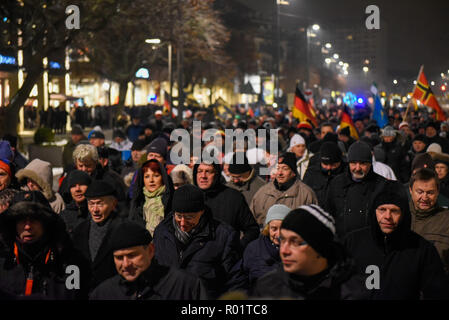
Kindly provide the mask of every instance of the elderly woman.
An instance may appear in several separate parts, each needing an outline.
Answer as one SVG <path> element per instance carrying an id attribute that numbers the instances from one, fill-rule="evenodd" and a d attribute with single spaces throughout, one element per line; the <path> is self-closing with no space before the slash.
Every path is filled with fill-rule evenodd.
<path id="1" fill-rule="evenodd" d="M 131 207 L 129 217 L 130 219 L 143 224 L 149 232 L 153 235 L 155 228 L 165 217 L 171 210 L 171 203 L 174 190 L 172 181 L 166 172 L 162 164 L 154 158 L 145 162 L 138 171 L 136 181 L 134 185 L 133 198 L 131 202 Z"/>
<path id="2" fill-rule="evenodd" d="M 250 287 L 256 282 L 256 280 L 265 274 L 277 268 L 281 263 L 279 252 L 279 234 L 282 221 L 291 210 L 291 209 L 284 205 L 280 204 L 275 204 L 268 209 L 265 221 L 265 226 L 259 238 L 249 243 L 244 252 L 242 265 L 244 273 L 247 275 Z"/>
<path id="3" fill-rule="evenodd" d="M 433 143 L 428 147 L 427 151 L 431 156 L 435 164 L 435 170 L 437 174 L 440 181 L 440 193 L 449 198 L 449 154 L 443 153 L 440 145 Z"/>

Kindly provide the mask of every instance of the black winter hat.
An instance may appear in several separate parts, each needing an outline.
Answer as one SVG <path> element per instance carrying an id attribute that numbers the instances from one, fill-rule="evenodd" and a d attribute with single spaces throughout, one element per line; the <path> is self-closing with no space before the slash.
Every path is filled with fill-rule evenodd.
<path id="1" fill-rule="evenodd" d="M 200 211 L 205 208 L 205 195 L 203 191 L 198 187 L 193 185 L 188 184 L 180 187 L 174 192 L 172 203 L 172 207 L 174 212 L 187 213 L 191 213 Z"/>
<path id="2" fill-rule="evenodd" d="M 421 141 L 427 145 L 429 143 L 429 139 L 423 134 L 417 134 L 417 136 L 416 134 L 412 140 L 412 142 L 417 141 Z"/>
<path id="3" fill-rule="evenodd" d="M 100 131 L 93 131 L 91 135 L 90 134 L 90 139 L 94 138 L 105 139 L 105 135 Z"/>
<path id="4" fill-rule="evenodd" d="M 11 206 L 17 203 L 25 201 L 31 202 L 38 203 L 52 210 L 52 209 L 49 202 L 45 197 L 43 193 L 39 191 L 21 191 L 17 193 L 16 193 L 11 203 Z"/>
<path id="5" fill-rule="evenodd" d="M 167 145 L 166 141 L 162 138 L 157 138 L 154 140 L 145 148 L 148 153 L 156 153 L 160 154 L 163 158 L 165 158 L 167 153 Z"/>
<path id="6" fill-rule="evenodd" d="M 376 210 L 380 205 L 387 204 L 393 204 L 397 206 L 402 209 L 408 207 L 408 200 L 407 196 L 404 192 L 404 188 L 400 183 L 393 181 L 387 181 L 384 187 L 380 193 L 375 196 L 373 203 L 373 209 Z"/>
<path id="7" fill-rule="evenodd" d="M 340 134 L 345 136 L 350 137 L 350 131 L 349 126 L 348 126 L 344 127 L 344 128 L 340 130 Z"/>
<path id="8" fill-rule="evenodd" d="M 150 244 L 152 240 L 152 237 L 150 233 L 146 228 L 135 222 L 127 220 L 125 220 L 114 229 L 111 244 L 112 251 L 129 248 L 137 246 L 141 246 Z"/>
<path id="9" fill-rule="evenodd" d="M 240 152 L 238 153 L 234 153 L 231 164 L 229 164 L 229 172 L 235 174 L 239 174 L 251 171 L 253 169 L 252 168 L 249 164 L 248 160 L 244 152 Z"/>
<path id="10" fill-rule="evenodd" d="M 320 161 L 326 164 L 336 163 L 341 161 L 342 159 L 342 153 L 340 149 L 337 144 L 333 142 L 328 141 L 323 143 L 320 149 Z"/>
<path id="11" fill-rule="evenodd" d="M 278 162 L 280 164 L 285 164 L 290 167 L 290 169 L 295 173 L 293 174 L 297 175 L 297 171 L 296 158 L 295 154 L 291 152 L 286 152 L 280 156 Z"/>
<path id="12" fill-rule="evenodd" d="M 83 130 L 80 125 L 76 124 L 74 125 L 73 125 L 71 133 L 73 135 L 82 135 L 84 134 Z"/>
<path id="13" fill-rule="evenodd" d="M 88 198 L 94 198 L 106 196 L 110 195 L 116 197 L 117 199 L 116 191 L 114 187 L 111 184 L 104 180 L 93 180 L 89 186 L 85 193 L 85 197 Z"/>
<path id="14" fill-rule="evenodd" d="M 296 233 L 316 251 L 324 257 L 327 258 L 333 257 L 333 246 L 332 246 L 336 232 L 334 218 L 317 205 L 311 204 L 313 205 L 304 205 L 291 211 L 284 219 L 281 225 L 281 229 L 286 229 Z"/>
<path id="15" fill-rule="evenodd" d="M 348 162 L 353 162 L 358 161 L 363 162 L 367 162 L 371 163 L 372 161 L 371 147 L 365 142 L 361 141 L 356 141 L 356 142 L 352 144 L 349 148 L 348 152 L 347 157 Z"/>
<path id="16" fill-rule="evenodd" d="M 143 150 L 146 145 L 145 140 L 139 139 L 137 139 L 133 144 L 131 148 L 132 151 L 136 150 L 139 151 Z"/>
<path id="17" fill-rule="evenodd" d="M 76 185 L 76 184 L 85 185 L 89 186 L 92 181 L 91 177 L 86 172 L 78 170 L 74 170 L 69 173 L 69 174 L 67 178 L 68 180 L 68 187 L 70 188 Z"/>
<path id="18" fill-rule="evenodd" d="M 113 138 L 118 137 L 123 138 L 121 139 L 126 139 L 126 136 L 124 132 L 120 129 L 115 129 L 117 130 L 114 130 L 113 134 Z"/>

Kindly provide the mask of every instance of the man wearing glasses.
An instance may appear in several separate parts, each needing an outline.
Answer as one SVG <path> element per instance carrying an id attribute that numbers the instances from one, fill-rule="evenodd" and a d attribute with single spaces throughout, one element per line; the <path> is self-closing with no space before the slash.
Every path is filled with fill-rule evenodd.
<path id="1" fill-rule="evenodd" d="M 73 231 L 73 240 L 75 245 L 91 263 L 92 278 L 90 288 L 92 290 L 103 281 L 115 275 L 116 271 L 112 256 L 112 250 L 110 246 L 111 233 L 114 228 L 122 222 L 122 220 L 115 209 L 117 205 L 117 199 L 116 192 L 113 186 L 104 180 L 93 180 L 87 189 L 85 196 L 87 199 L 88 210 L 90 214 L 90 218 L 78 225 Z"/>
<path id="2" fill-rule="evenodd" d="M 343 253 L 343 247 L 334 241 L 335 233 L 335 225 L 333 217 L 316 205 L 305 205 L 293 210 L 286 216 L 281 225 L 279 241 L 280 245 L 280 255 L 283 265 L 278 269 L 270 272 L 258 279 L 250 296 L 264 298 L 281 298 L 305 300 L 336 300 L 350 298 L 351 293 L 346 284 L 353 274 L 351 263 Z"/>
<path id="3" fill-rule="evenodd" d="M 174 192 L 172 205 L 173 211 L 156 228 L 154 234 L 155 255 L 156 259 L 161 265 L 177 267 L 197 276 L 204 281 L 209 297 L 213 299 L 217 298 L 225 292 L 233 290 L 244 289 L 246 285 L 246 279 L 241 270 L 239 261 L 241 257 L 239 245 L 239 235 L 231 226 L 214 219 L 210 210 L 205 204 L 205 195 L 201 189 L 192 185 L 183 185 Z"/>

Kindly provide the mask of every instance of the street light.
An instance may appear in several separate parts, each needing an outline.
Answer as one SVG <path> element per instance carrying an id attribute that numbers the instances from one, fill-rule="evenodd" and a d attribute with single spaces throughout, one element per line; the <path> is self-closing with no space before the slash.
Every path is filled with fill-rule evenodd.
<path id="1" fill-rule="evenodd" d="M 336 52 L 333 56 L 334 59 L 339 59 L 339 56 Z"/>
<path id="2" fill-rule="evenodd" d="M 149 44 L 160 44 L 161 42 L 161 40 L 157 38 L 152 38 L 154 39 L 146 39 L 145 42 Z"/>
<path id="3" fill-rule="evenodd" d="M 318 31 L 320 28 L 321 27 L 317 24 L 314 24 L 312 27 L 312 28 L 314 31 Z"/>
<path id="4" fill-rule="evenodd" d="M 364 65 L 363 70 L 366 74 L 369 70 L 369 68 L 365 66 Z"/>
<path id="5" fill-rule="evenodd" d="M 393 81 L 393 85 L 394 83 L 396 85 L 398 82 L 395 78 Z"/>
<path id="6" fill-rule="evenodd" d="M 311 62 L 310 53 L 310 38 L 312 37 L 316 37 L 316 33 L 315 35 L 311 30 L 317 31 L 321 28 L 320 27 L 318 24 L 314 24 L 312 25 L 308 25 L 307 29 L 306 30 L 306 47 L 307 53 L 306 51 L 307 57 L 307 69 L 306 67 L 307 73 L 307 84 L 309 87 L 310 83 L 310 66 Z"/>
<path id="7" fill-rule="evenodd" d="M 327 49 L 331 49 L 332 47 L 331 43 L 326 43 L 325 46 Z"/>

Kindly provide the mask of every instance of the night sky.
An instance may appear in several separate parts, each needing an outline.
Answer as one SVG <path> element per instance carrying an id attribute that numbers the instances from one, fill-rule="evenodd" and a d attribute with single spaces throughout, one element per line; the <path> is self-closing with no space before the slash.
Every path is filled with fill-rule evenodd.
<path id="1" fill-rule="evenodd" d="M 282 6 L 282 12 L 307 16 L 319 23 L 325 23 L 329 20 L 340 19 L 359 20 L 363 26 L 368 15 L 364 13 L 366 6 L 374 4 L 380 8 L 381 19 L 386 22 L 387 27 L 386 31 L 388 40 L 387 51 L 387 73 L 392 76 L 416 77 L 419 70 L 420 65 L 424 64 L 426 73 L 429 78 L 439 77 L 441 72 L 447 72 L 449 68 L 449 0 L 428 0 L 422 1 L 406 0 L 290 0 L 290 6 Z M 274 0 L 239 0 L 249 6 L 270 13 L 271 7 Z M 288 19 L 283 19 L 284 24 L 289 23 Z"/>

